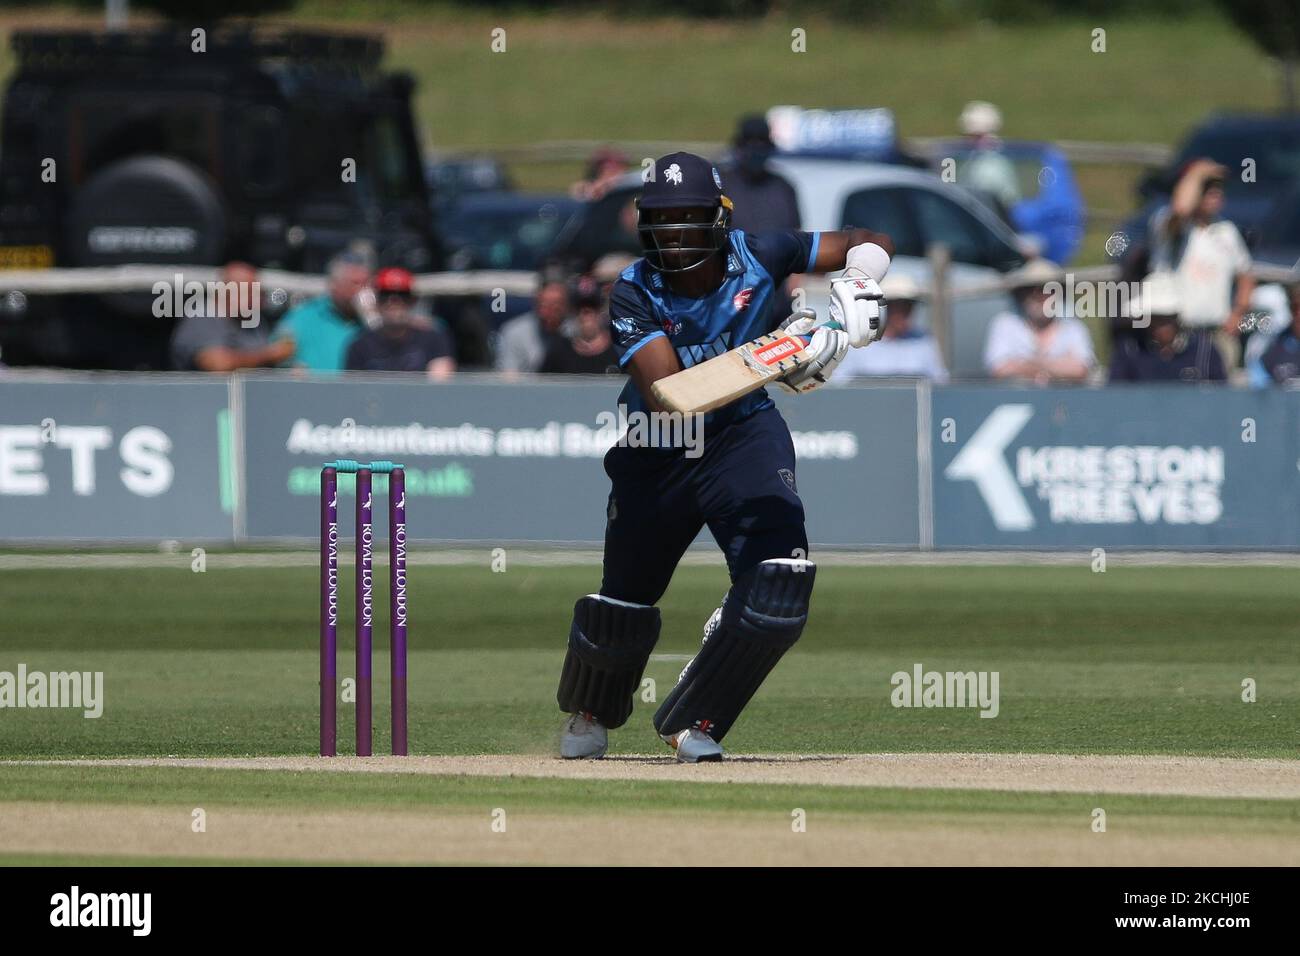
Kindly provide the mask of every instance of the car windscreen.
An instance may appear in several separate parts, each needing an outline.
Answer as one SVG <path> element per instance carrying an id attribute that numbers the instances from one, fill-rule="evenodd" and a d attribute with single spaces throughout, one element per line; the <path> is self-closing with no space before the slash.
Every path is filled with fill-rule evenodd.
<path id="1" fill-rule="evenodd" d="M 856 226 L 886 233 L 894 240 L 897 255 L 924 256 L 928 247 L 934 244 L 946 244 L 954 261 L 1006 271 L 1023 264 L 1023 256 L 992 228 L 958 203 L 934 189 L 910 186 L 897 186 L 862 190 L 847 197 L 842 222 L 845 227 Z"/>
<path id="2" fill-rule="evenodd" d="M 846 197 L 841 218 L 841 228 L 857 227 L 884 233 L 894 241 L 896 255 L 921 257 L 925 255 L 924 245 L 916 228 L 915 218 L 902 188 L 883 187 L 859 190 Z"/>
<path id="3" fill-rule="evenodd" d="M 954 261 L 969 264 L 987 266 L 993 265 L 990 248 L 994 240 L 990 230 L 966 210 L 939 194 L 926 189 L 916 189 L 911 191 L 920 233 L 926 246 L 941 243 L 948 247 Z"/>
<path id="4" fill-rule="evenodd" d="M 546 199 L 535 202 L 509 206 L 486 207 L 468 204 L 454 209 L 444 217 L 444 230 L 449 248 L 451 266 L 458 269 L 477 268 L 531 270 L 538 267 L 560 231 L 578 206 L 575 201 Z"/>
<path id="5" fill-rule="evenodd" d="M 609 253 L 625 253 L 639 256 L 642 251 L 636 228 L 635 200 L 640 189 L 620 189 L 612 191 L 601 198 L 586 204 L 575 221 L 573 228 L 564 231 L 555 250 L 558 255 L 591 263 Z"/>

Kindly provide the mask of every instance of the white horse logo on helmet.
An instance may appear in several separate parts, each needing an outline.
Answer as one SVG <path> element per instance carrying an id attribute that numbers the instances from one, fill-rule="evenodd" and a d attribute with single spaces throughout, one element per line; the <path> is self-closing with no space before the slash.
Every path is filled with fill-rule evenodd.
<path id="1" fill-rule="evenodd" d="M 681 169 L 678 164 L 674 163 L 669 166 L 664 175 L 668 181 L 674 185 L 680 185 L 683 178 Z"/>

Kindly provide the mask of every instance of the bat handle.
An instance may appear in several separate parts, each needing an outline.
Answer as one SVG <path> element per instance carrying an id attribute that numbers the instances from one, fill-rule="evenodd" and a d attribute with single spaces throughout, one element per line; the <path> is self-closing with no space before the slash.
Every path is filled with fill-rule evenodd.
<path id="1" fill-rule="evenodd" d="M 815 328 L 827 328 L 839 331 L 846 331 L 841 323 L 832 319 Z M 811 344 L 812 334 L 802 334 L 798 336 L 806 345 Z"/>

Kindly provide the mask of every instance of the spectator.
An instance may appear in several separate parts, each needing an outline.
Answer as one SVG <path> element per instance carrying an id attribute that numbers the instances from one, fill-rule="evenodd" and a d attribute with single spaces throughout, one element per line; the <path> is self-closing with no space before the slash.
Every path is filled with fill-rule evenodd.
<path id="1" fill-rule="evenodd" d="M 767 121 L 761 116 L 749 116 L 742 119 L 735 137 L 732 163 L 723 169 L 724 191 L 733 204 L 732 225 L 745 231 L 796 230 L 800 229 L 800 216 L 794 189 L 786 180 L 768 169 L 768 160 L 775 150 Z"/>
<path id="2" fill-rule="evenodd" d="M 363 330 L 360 314 L 359 296 L 368 286 L 370 270 L 366 257 L 354 252 L 343 252 L 329 263 L 327 293 L 291 309 L 278 324 L 274 333 L 274 340 L 290 339 L 296 344 L 291 363 L 295 366 L 317 372 L 336 372 L 345 369 L 347 349 Z"/>
<path id="3" fill-rule="evenodd" d="M 1140 314 L 1149 320 L 1144 340 L 1126 339 L 1117 343 L 1111 359 L 1109 380 L 1115 382 L 1223 381 L 1226 377 L 1224 363 L 1208 331 L 1184 328 L 1180 321 L 1181 304 L 1176 280 L 1167 273 L 1150 276 L 1144 285 L 1144 295 L 1139 307 Z"/>
<path id="4" fill-rule="evenodd" d="M 607 311 L 610 296 L 614 285 L 621 276 L 622 272 L 636 261 L 634 257 L 620 253 L 609 253 L 596 260 L 587 274 L 596 284 L 602 301 Z"/>
<path id="5" fill-rule="evenodd" d="M 1005 312 L 995 316 L 989 327 L 985 344 L 984 362 L 989 374 L 998 379 L 1023 381 L 1041 385 L 1082 382 L 1087 378 L 1096 361 L 1089 330 L 1078 318 L 1064 314 L 1065 304 L 1058 295 L 1055 302 L 1047 286 L 1061 281 L 1060 271 L 1048 261 L 1033 260 L 1014 274 L 1013 294 L 1018 305 L 1018 313 Z"/>
<path id="6" fill-rule="evenodd" d="M 601 256 L 592 266 L 591 273 L 607 294 L 626 268 L 634 263 L 637 257 L 625 253 L 613 252 Z"/>
<path id="7" fill-rule="evenodd" d="M 929 334 L 915 330 L 911 325 L 916 306 L 924 297 L 921 288 L 907 276 L 890 274 L 883 280 L 882 286 L 886 299 L 886 325 L 881 339 L 868 347 L 850 350 L 841 363 L 833 381 L 840 382 L 856 377 L 883 376 L 902 376 L 926 378 L 941 384 L 949 379 L 936 340 Z"/>
<path id="8" fill-rule="evenodd" d="M 171 348 L 173 363 L 177 369 L 213 372 L 230 372 L 240 369 L 274 367 L 287 360 L 295 352 L 292 338 L 284 338 L 272 343 L 266 325 L 261 321 L 260 302 L 256 303 L 255 316 L 245 318 L 240 309 L 240 304 L 252 304 L 259 295 L 255 267 L 243 262 L 230 262 L 223 268 L 220 279 L 228 296 L 216 315 L 187 316 L 179 323 L 172 337 Z"/>
<path id="9" fill-rule="evenodd" d="M 375 281 L 377 305 L 381 321 L 379 328 L 367 330 L 354 340 L 347 350 L 346 367 L 351 370 L 423 372 L 432 380 L 446 380 L 455 373 L 454 349 L 449 333 L 435 320 L 431 322 L 416 313 L 411 272 L 401 268 L 389 268 L 379 271 Z"/>
<path id="10" fill-rule="evenodd" d="M 1014 165 L 1002 150 L 999 134 L 1003 123 L 1000 112 L 993 104 L 983 101 L 972 101 L 966 105 L 960 116 L 959 123 L 970 153 L 964 162 L 958 178 L 961 183 L 993 199 L 1004 219 L 1009 219 L 1010 210 L 1022 197 Z"/>
<path id="11" fill-rule="evenodd" d="M 570 191 L 574 198 L 584 200 L 593 201 L 602 198 L 610 187 L 628 170 L 629 162 L 627 155 L 611 147 L 604 147 L 595 151 L 589 159 L 584 179 L 574 184 Z"/>
<path id="12" fill-rule="evenodd" d="M 618 356 L 614 350 L 604 302 L 598 282 L 592 277 L 584 276 L 579 280 L 575 297 L 578 316 L 571 336 L 553 336 L 548 346 L 540 370 L 544 373 L 577 374 L 600 374 L 619 372 Z"/>
<path id="13" fill-rule="evenodd" d="M 1281 384 L 1300 377 L 1300 282 L 1292 282 L 1286 289 L 1291 321 L 1277 332 L 1259 357 L 1250 363 L 1249 367 L 1251 384 L 1260 387 L 1272 383 Z"/>
<path id="14" fill-rule="evenodd" d="M 1125 245 L 1117 263 L 1119 270 L 1118 281 L 1123 288 L 1132 288 L 1138 285 L 1151 273 L 1148 237 L 1130 243 L 1124 234 L 1116 233 L 1124 237 Z M 1127 298 L 1113 314 L 1107 315 L 1112 351 L 1117 348 L 1121 340 L 1133 339 L 1140 343 L 1145 341 L 1144 330 L 1140 329 L 1135 320 L 1139 318 L 1134 310 L 1138 303 Z"/>
<path id="15" fill-rule="evenodd" d="M 540 368 L 551 340 L 560 334 L 565 324 L 570 318 L 570 301 L 567 284 L 557 277 L 544 275 L 540 280 L 533 310 L 508 321 L 502 325 L 497 345 L 496 370 L 509 373 L 537 372 Z"/>
<path id="16" fill-rule="evenodd" d="M 1253 264 L 1244 240 L 1234 224 L 1219 218 L 1224 202 L 1225 168 L 1210 160 L 1202 159 L 1188 163 L 1174 188 L 1170 204 L 1155 212 L 1150 223 L 1150 268 L 1153 273 L 1172 272 L 1176 277 L 1182 324 L 1188 328 L 1213 333 L 1227 369 L 1238 365 L 1242 317 L 1249 308 L 1255 280 L 1248 274 Z"/>

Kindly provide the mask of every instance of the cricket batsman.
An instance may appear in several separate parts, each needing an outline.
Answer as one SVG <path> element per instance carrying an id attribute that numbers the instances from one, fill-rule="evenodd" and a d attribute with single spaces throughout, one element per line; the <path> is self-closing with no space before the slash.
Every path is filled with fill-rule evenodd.
<path id="1" fill-rule="evenodd" d="M 803 504 L 797 493 L 795 452 L 788 428 L 766 391 L 758 390 L 705 415 L 702 453 L 690 458 L 681 447 L 611 447 L 603 462 L 611 483 L 600 591 L 577 600 L 556 700 L 566 718 L 559 752 L 563 758 L 600 758 L 607 752 L 609 730 L 624 725 L 661 628 L 658 603 L 686 549 L 706 524 L 725 556 L 732 585 L 704 627 L 703 645 L 652 718 L 656 730 L 683 763 L 722 760 L 721 741 L 774 666 L 799 638 L 807 619 L 816 568 L 808 558 Z M 637 203 L 637 227 L 645 256 L 626 268 L 612 290 L 609 309 L 616 352 L 630 379 L 620 398 L 630 414 L 662 411 L 650 387 L 656 381 L 775 330 L 780 323 L 772 308 L 790 274 L 848 271 L 833 283 L 828 324 L 807 309 L 786 321 L 787 332 L 811 336 L 812 361 L 777 380 L 782 389 L 799 395 L 825 384 L 850 347 L 865 347 L 882 333 L 879 283 L 889 267 L 894 245 L 887 236 L 862 229 L 815 233 L 784 231 L 749 235 L 730 226 L 732 206 L 710 161 L 680 151 L 658 159 Z"/>

